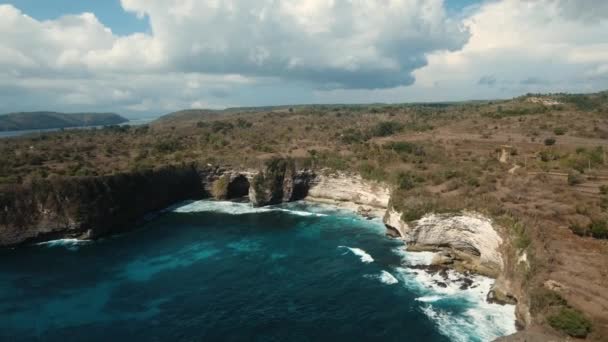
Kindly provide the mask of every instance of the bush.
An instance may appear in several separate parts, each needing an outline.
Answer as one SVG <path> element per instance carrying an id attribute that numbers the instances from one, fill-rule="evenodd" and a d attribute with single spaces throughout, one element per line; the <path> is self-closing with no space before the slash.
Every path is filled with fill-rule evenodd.
<path id="1" fill-rule="evenodd" d="M 579 236 L 587 236 L 588 232 L 588 230 L 587 228 L 576 223 L 574 223 L 570 225 L 569 228 L 573 233 Z"/>
<path id="2" fill-rule="evenodd" d="M 413 154 L 417 156 L 424 156 L 425 154 L 424 148 L 416 144 L 409 142 L 401 141 L 396 142 L 392 142 L 388 143 L 383 146 L 386 149 L 392 150 L 400 154 Z"/>
<path id="3" fill-rule="evenodd" d="M 361 176 L 365 179 L 378 181 L 382 181 L 386 180 L 387 176 L 387 175 L 386 171 L 382 168 L 377 167 L 367 162 L 360 165 L 359 170 Z"/>
<path id="4" fill-rule="evenodd" d="M 557 330 L 561 331 L 573 337 L 585 338 L 591 330 L 591 323 L 578 311 L 574 309 L 566 307 L 562 307 L 558 312 L 548 317 L 548 321 L 551 326 Z"/>
<path id="5" fill-rule="evenodd" d="M 555 144 L 556 143 L 556 139 L 554 138 L 548 138 L 544 140 L 544 144 L 547 146 L 551 146 Z"/>
<path id="6" fill-rule="evenodd" d="M 539 313 L 548 308 L 556 306 L 565 306 L 567 303 L 558 293 L 542 287 L 531 291 L 530 296 L 530 309 L 533 314 Z"/>
<path id="7" fill-rule="evenodd" d="M 398 189 L 403 190 L 410 190 L 415 187 L 418 180 L 411 172 L 400 172 L 396 177 L 396 185 Z"/>
<path id="8" fill-rule="evenodd" d="M 392 135 L 396 133 L 402 129 L 403 125 L 397 122 L 393 121 L 384 121 L 379 123 L 374 127 L 373 127 L 371 131 L 371 135 L 377 137 L 384 137 Z"/>
<path id="9" fill-rule="evenodd" d="M 591 234 L 594 238 L 601 239 L 608 239 L 608 225 L 606 221 L 602 220 L 594 220 L 590 226 L 590 230 Z"/>
<path id="10" fill-rule="evenodd" d="M 563 127 L 556 127 L 554 130 L 554 134 L 559 135 L 557 136 L 564 135 L 567 131 L 567 129 Z"/>
<path id="11" fill-rule="evenodd" d="M 584 181 L 583 177 L 579 174 L 574 172 L 570 172 L 567 179 L 568 185 L 573 186 L 580 184 Z"/>

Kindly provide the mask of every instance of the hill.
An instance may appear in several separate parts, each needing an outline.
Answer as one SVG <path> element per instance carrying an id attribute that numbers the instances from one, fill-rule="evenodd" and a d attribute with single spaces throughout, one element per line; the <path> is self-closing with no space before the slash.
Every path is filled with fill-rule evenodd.
<path id="1" fill-rule="evenodd" d="M 19 112 L 0 115 L 0 131 L 32 130 L 39 129 L 67 128 L 72 127 L 113 125 L 120 124 L 128 121 L 128 120 L 116 114 L 110 113 L 75 113 L 71 114 L 52 112 Z"/>

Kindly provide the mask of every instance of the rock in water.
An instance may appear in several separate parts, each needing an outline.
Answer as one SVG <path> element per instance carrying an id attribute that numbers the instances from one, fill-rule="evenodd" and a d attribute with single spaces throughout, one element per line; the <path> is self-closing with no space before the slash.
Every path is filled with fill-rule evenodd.
<path id="1" fill-rule="evenodd" d="M 294 191 L 295 164 L 293 160 L 288 158 L 273 158 L 266 163 L 265 169 L 261 171 L 253 178 L 249 191 L 250 202 L 255 206 L 263 206 L 276 204 L 291 201 Z"/>

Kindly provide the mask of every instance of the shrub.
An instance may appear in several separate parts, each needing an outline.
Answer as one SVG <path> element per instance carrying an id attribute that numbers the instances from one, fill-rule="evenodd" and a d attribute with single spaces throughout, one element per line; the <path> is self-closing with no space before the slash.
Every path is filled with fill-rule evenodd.
<path id="1" fill-rule="evenodd" d="M 215 121 L 211 123 L 211 130 L 215 133 L 225 133 L 233 129 L 234 127 L 231 123 L 227 122 L 219 121 Z"/>
<path id="2" fill-rule="evenodd" d="M 530 294 L 530 309 L 532 313 L 539 313 L 548 308 L 556 306 L 564 306 L 568 303 L 556 292 L 543 287 L 532 290 Z"/>
<path id="3" fill-rule="evenodd" d="M 606 221 L 604 220 L 596 220 L 591 223 L 590 228 L 591 235 L 595 238 L 600 239 L 608 239 L 608 225 Z"/>
<path id="4" fill-rule="evenodd" d="M 568 185 L 573 186 L 580 184 L 584 181 L 583 177 L 579 174 L 574 172 L 570 172 L 568 175 L 567 179 Z"/>
<path id="5" fill-rule="evenodd" d="M 548 317 L 548 321 L 551 326 L 557 330 L 564 332 L 573 337 L 585 338 L 591 330 L 591 323 L 578 311 L 574 309 L 566 307 L 562 307 L 560 310 Z"/>
<path id="6" fill-rule="evenodd" d="M 361 176 L 365 179 L 380 181 L 384 181 L 386 179 L 387 175 L 386 171 L 382 168 L 375 167 L 375 166 L 367 162 L 360 165 L 359 169 Z"/>
<path id="7" fill-rule="evenodd" d="M 600 189 L 600 194 L 604 195 L 608 195 L 608 185 L 604 185 L 600 186 L 599 191 Z"/>
<path id="8" fill-rule="evenodd" d="M 396 184 L 398 189 L 403 190 L 409 190 L 415 187 L 418 180 L 411 172 L 401 172 L 397 174 L 396 179 Z"/>
<path id="9" fill-rule="evenodd" d="M 397 122 L 393 121 L 384 121 L 379 123 L 374 127 L 373 127 L 371 131 L 371 135 L 377 137 L 383 137 L 392 135 L 396 133 L 402 129 L 403 125 Z"/>
<path id="10" fill-rule="evenodd" d="M 559 157 L 554 153 L 550 151 L 541 151 L 539 154 L 541 161 L 546 162 L 547 162 L 559 159 Z"/>
<path id="11" fill-rule="evenodd" d="M 588 232 L 588 230 L 587 228 L 576 223 L 574 223 L 570 225 L 569 228 L 573 233 L 579 236 L 587 236 Z"/>
<path id="12" fill-rule="evenodd" d="M 556 139 L 554 138 L 548 138 L 544 140 L 544 144 L 547 146 L 551 146 L 555 144 L 556 143 Z"/>
<path id="13" fill-rule="evenodd" d="M 417 156 L 424 156 L 425 154 L 424 148 L 415 144 L 410 142 L 400 141 L 397 142 L 392 142 L 388 143 L 383 146 L 385 149 L 389 149 L 394 151 L 400 154 L 413 154 Z"/>
<path id="14" fill-rule="evenodd" d="M 554 134 L 559 135 L 557 136 L 563 135 L 567 132 L 567 128 L 561 127 L 556 127 L 554 130 Z"/>

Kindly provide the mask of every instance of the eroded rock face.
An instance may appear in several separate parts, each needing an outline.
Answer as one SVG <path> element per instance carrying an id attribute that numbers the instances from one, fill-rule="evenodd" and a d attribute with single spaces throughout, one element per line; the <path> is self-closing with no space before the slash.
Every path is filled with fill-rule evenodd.
<path id="1" fill-rule="evenodd" d="M 384 222 L 388 230 L 387 234 L 394 237 L 399 238 L 405 238 L 407 233 L 410 229 L 407 223 L 403 222 L 401 219 L 401 214 L 395 210 L 391 206 L 386 212 L 384 218 Z"/>
<path id="2" fill-rule="evenodd" d="M 452 259 L 456 268 L 468 269 L 478 273 L 494 277 L 498 276 L 502 270 L 503 263 L 499 248 L 502 243 L 502 239 L 493 227 L 491 220 L 475 213 L 465 213 L 454 215 L 446 215 L 428 214 L 421 219 L 409 224 L 402 222 L 399 213 L 391 208 L 387 213 L 384 220 L 385 224 L 393 229 L 402 238 L 408 243 L 408 249 L 413 251 L 434 250 L 444 252 L 444 259 Z"/>
<path id="3" fill-rule="evenodd" d="M 313 200 L 318 199 L 324 199 L 341 202 L 352 202 L 359 205 L 365 205 L 378 208 L 387 208 L 390 197 L 390 190 L 384 185 L 364 180 L 359 176 L 354 174 L 338 173 L 324 174 L 317 175 L 311 184 L 308 193 L 308 198 Z"/>
<path id="4" fill-rule="evenodd" d="M 254 206 L 262 206 L 278 204 L 291 201 L 305 197 L 307 193 L 308 181 L 306 178 L 306 174 L 302 172 L 296 173 L 294 161 L 287 158 L 275 158 L 268 161 L 265 168 L 253 177 L 249 189 L 249 199 Z"/>
<path id="5" fill-rule="evenodd" d="M 100 177 L 86 177 L 46 180 L 5 190 L 0 193 L 0 246 L 15 245 L 31 240 L 45 240 L 57 238 L 73 237 L 94 238 L 122 231 L 132 227 L 150 213 L 161 210 L 181 201 L 202 198 L 203 192 L 200 175 L 193 165 L 164 167 L 159 169 Z"/>

